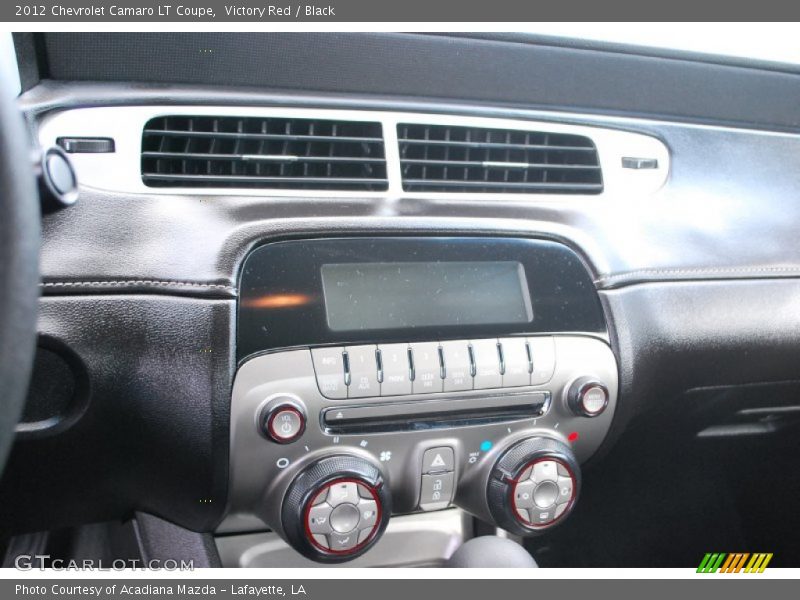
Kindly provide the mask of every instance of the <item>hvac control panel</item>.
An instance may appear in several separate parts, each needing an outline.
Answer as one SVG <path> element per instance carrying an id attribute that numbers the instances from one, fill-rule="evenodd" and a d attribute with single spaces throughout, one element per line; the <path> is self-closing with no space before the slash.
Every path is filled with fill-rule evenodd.
<path id="1" fill-rule="evenodd" d="M 580 486 L 580 463 L 593 454 L 607 433 L 617 400 L 617 368 L 607 342 L 587 336 L 564 335 L 436 341 L 297 349 L 266 354 L 244 362 L 237 375 L 232 398 L 231 511 L 256 515 L 306 556 L 327 562 L 354 558 L 378 539 L 391 514 L 436 510 L 455 505 L 509 530 L 525 535 L 539 533 L 563 519 L 574 505 Z"/>

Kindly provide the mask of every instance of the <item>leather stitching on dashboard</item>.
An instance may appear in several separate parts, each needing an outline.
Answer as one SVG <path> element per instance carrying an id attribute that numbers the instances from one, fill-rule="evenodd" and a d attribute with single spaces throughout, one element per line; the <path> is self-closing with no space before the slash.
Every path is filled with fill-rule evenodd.
<path id="1" fill-rule="evenodd" d="M 713 275 L 726 274 L 730 275 L 743 274 L 777 273 L 800 274 L 800 268 L 796 267 L 775 267 L 765 266 L 763 267 L 743 267 L 699 268 L 669 269 L 648 269 L 632 271 L 613 275 L 606 275 L 597 279 L 594 283 L 601 284 L 610 283 L 614 281 L 627 280 L 639 276 L 688 275 Z"/>
<path id="2" fill-rule="evenodd" d="M 107 281 L 88 281 L 66 282 L 46 282 L 38 284 L 42 287 L 91 287 L 114 286 L 137 286 L 170 287 L 175 286 L 205 289 L 220 289 L 235 293 L 235 287 L 222 284 L 211 284 L 195 282 L 168 280 L 109 280 Z"/>

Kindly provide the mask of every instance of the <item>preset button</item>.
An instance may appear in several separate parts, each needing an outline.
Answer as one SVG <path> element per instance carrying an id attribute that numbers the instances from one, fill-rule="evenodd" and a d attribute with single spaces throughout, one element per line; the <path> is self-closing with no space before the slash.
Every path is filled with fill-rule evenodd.
<path id="1" fill-rule="evenodd" d="M 339 347 L 331 348 L 316 348 L 311 350 L 314 367 L 317 379 L 318 385 L 323 396 L 335 399 L 347 398 L 347 387 L 345 381 L 345 372 L 343 358 L 343 348 Z"/>
<path id="2" fill-rule="evenodd" d="M 345 347 L 345 351 L 347 356 L 350 375 L 350 379 L 347 393 L 349 398 L 359 398 L 380 395 L 380 386 L 378 380 L 378 370 L 376 358 L 377 346 L 373 345 Z"/>
<path id="3" fill-rule="evenodd" d="M 471 366 L 467 341 L 446 341 L 441 343 L 442 354 L 444 365 L 445 377 L 443 381 L 443 391 L 447 392 L 452 391 L 458 391 L 471 390 L 473 387 L 473 380 L 471 372 Z"/>
<path id="4" fill-rule="evenodd" d="M 439 346 L 437 342 L 430 342 L 428 343 L 416 343 L 411 345 L 414 371 L 414 379 L 412 385 L 412 391 L 414 394 L 423 393 L 442 392 L 443 388 L 443 382 L 441 376 L 441 368 L 439 358 Z"/>
<path id="5" fill-rule="evenodd" d="M 485 340 L 474 340 L 470 342 L 474 363 L 475 373 L 473 383 L 475 389 L 497 388 L 502 387 L 502 380 L 500 358 L 497 339 L 489 339 Z"/>
<path id="6" fill-rule="evenodd" d="M 412 385 L 410 377 L 410 365 L 408 353 L 410 347 L 406 344 L 389 344 L 379 346 L 383 377 L 381 384 L 381 396 L 412 394 Z"/>

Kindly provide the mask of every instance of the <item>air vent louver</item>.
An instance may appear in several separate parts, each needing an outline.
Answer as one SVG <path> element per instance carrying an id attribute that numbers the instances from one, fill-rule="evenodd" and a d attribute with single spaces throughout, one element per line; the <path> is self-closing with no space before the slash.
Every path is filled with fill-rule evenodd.
<path id="1" fill-rule="evenodd" d="M 596 147 L 588 137 L 570 134 L 466 127 L 398 124 L 398 133 L 403 185 L 403 190 L 411 192 L 464 192 L 499 193 L 600 194 L 603 189 L 603 180 Z"/>
<path id="2" fill-rule="evenodd" d="M 379 191 L 388 189 L 386 164 L 381 124 L 376 122 L 351 122 L 315 119 L 195 116 L 166 116 L 152 119 L 145 125 L 142 143 L 141 170 L 143 183 L 151 187 L 203 187 L 328 190 L 355 191 Z"/>

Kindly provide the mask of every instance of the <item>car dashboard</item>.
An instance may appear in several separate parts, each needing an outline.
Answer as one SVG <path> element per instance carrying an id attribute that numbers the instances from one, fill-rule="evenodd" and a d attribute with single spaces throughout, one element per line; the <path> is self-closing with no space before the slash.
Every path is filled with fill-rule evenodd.
<path id="1" fill-rule="evenodd" d="M 81 185 L 77 203 L 44 215 L 39 346 L 28 406 L 0 490 L 3 529 L 15 534 L 151 516 L 212 541 L 222 566 L 437 566 L 465 539 L 490 531 L 517 540 L 544 566 L 683 566 L 710 544 L 773 543 L 789 563 L 797 543 L 774 534 L 798 519 L 789 510 L 800 484 L 788 463 L 795 450 L 800 284 L 798 139 L 780 95 L 746 95 L 746 91 L 797 88 L 796 75 L 681 57 L 646 56 L 516 39 L 412 34 L 245 34 L 235 43 L 217 34 L 183 34 L 170 41 L 153 34 L 43 34 L 49 72 L 18 99 L 38 146 L 64 149 Z M 666 552 L 641 551 L 638 538 L 669 541 Z M 217 48 L 218 60 L 194 56 L 203 44 Z M 691 96 L 692 83 L 705 76 L 716 83 Z M 608 73 L 626 73 L 615 91 Z M 743 97 L 722 97 L 735 86 Z"/>

